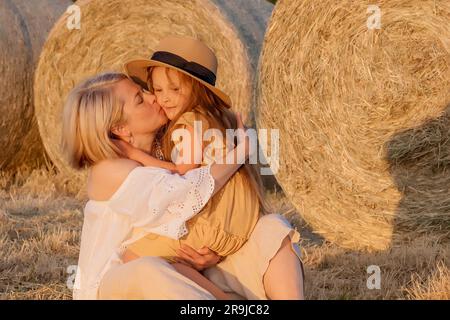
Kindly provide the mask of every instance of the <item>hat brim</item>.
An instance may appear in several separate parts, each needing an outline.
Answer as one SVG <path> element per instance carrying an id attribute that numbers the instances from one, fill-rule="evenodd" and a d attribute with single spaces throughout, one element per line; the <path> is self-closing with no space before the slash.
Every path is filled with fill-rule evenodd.
<path id="1" fill-rule="evenodd" d="M 124 65 L 125 72 L 133 79 L 138 81 L 142 85 L 147 85 L 148 71 L 148 67 L 165 67 L 173 69 L 183 73 L 195 79 L 204 85 L 209 89 L 219 98 L 223 101 L 230 107 L 232 106 L 232 102 L 230 97 L 222 91 L 214 86 L 201 79 L 200 79 L 181 69 L 168 64 L 162 62 L 149 59 L 139 59 L 126 62 Z"/>

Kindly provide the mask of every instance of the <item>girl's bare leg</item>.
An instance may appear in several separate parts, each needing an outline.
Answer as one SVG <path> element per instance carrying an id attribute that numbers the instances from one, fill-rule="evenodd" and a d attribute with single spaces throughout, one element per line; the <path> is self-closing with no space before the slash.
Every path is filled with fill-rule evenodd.
<path id="1" fill-rule="evenodd" d="M 188 278 L 196 283 L 203 288 L 211 293 L 216 299 L 221 300 L 229 300 L 228 295 L 215 285 L 215 284 L 205 277 L 199 272 L 193 268 L 181 263 L 173 263 L 171 264 L 177 272 Z M 125 263 L 132 261 L 140 257 L 129 250 L 126 250 L 122 257 L 122 261 Z"/>
<path id="2" fill-rule="evenodd" d="M 224 292 L 212 282 L 195 269 L 183 264 L 179 263 L 173 263 L 172 266 L 181 274 L 190 279 L 211 293 L 216 299 L 221 300 L 229 300 L 228 295 Z"/>
<path id="3" fill-rule="evenodd" d="M 291 241 L 288 235 L 283 241 L 280 249 L 270 262 L 263 279 L 264 287 L 268 298 L 274 300 L 304 300 L 303 284 L 304 282 L 301 262 L 293 250 L 291 245 Z"/>

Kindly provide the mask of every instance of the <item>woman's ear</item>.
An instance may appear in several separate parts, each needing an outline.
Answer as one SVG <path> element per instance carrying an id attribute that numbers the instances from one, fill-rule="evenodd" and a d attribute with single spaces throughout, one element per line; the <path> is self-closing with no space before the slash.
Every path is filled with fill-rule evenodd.
<path id="1" fill-rule="evenodd" d="M 111 132 L 118 137 L 127 138 L 131 135 L 127 127 L 123 125 L 116 125 L 111 128 Z"/>

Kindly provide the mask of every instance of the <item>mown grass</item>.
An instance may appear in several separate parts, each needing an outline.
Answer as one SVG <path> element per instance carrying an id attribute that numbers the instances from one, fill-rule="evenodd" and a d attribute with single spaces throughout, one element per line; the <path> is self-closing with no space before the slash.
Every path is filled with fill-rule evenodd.
<path id="1" fill-rule="evenodd" d="M 66 283 L 70 275 L 67 268 L 77 263 L 80 235 L 82 224 L 82 212 L 85 201 L 85 194 L 76 192 L 76 188 L 52 170 L 42 169 L 32 171 L 25 169 L 16 174 L 0 173 L 0 299 L 72 299 L 71 292 L 67 287 Z M 345 250 L 325 241 L 311 231 L 280 191 L 270 191 L 266 196 L 277 211 L 285 215 L 302 234 L 302 245 L 306 270 L 306 293 L 308 299 L 450 299 L 450 245 L 431 235 L 422 236 L 402 245 L 397 245 L 386 251 L 372 254 Z M 378 265 L 381 270 L 381 289 L 369 290 L 366 285 L 368 275 L 367 267 L 371 265 Z"/>

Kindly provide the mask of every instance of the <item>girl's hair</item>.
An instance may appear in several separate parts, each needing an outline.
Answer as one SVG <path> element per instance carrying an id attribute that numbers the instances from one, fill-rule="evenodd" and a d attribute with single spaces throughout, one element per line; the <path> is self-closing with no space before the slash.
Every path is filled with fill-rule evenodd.
<path id="1" fill-rule="evenodd" d="M 123 106 L 124 102 L 119 100 L 114 92 L 114 86 L 120 81 L 128 78 L 125 74 L 119 73 L 102 73 L 86 80 L 74 88 L 68 95 L 64 108 L 63 114 L 62 137 L 62 147 L 69 163 L 74 169 L 81 169 L 87 166 L 90 166 L 104 159 L 120 157 L 120 151 L 112 141 L 113 135 L 110 129 L 124 121 L 123 110 Z"/>
<path id="2" fill-rule="evenodd" d="M 192 87 L 191 98 L 187 106 L 169 123 L 167 127 L 163 128 L 165 132 L 163 136 L 163 151 L 165 159 L 170 159 L 174 143 L 171 138 L 172 132 L 176 129 L 174 126 L 183 113 L 192 111 L 197 112 L 205 116 L 208 121 L 211 128 L 215 128 L 220 130 L 225 138 L 227 129 L 237 129 L 237 121 L 235 115 L 227 104 L 204 85 L 195 79 L 181 72 L 174 70 L 178 73 L 181 82 Z M 264 214 L 269 213 L 270 210 L 264 198 L 264 190 L 258 166 L 246 163 L 238 170 L 245 175 L 251 187 L 256 193 L 258 197 L 261 210 Z M 148 71 L 148 77 L 147 81 L 149 90 L 153 91 L 151 75 L 155 67 L 150 67 Z M 170 81 L 169 68 L 166 68 L 166 75 Z"/>

